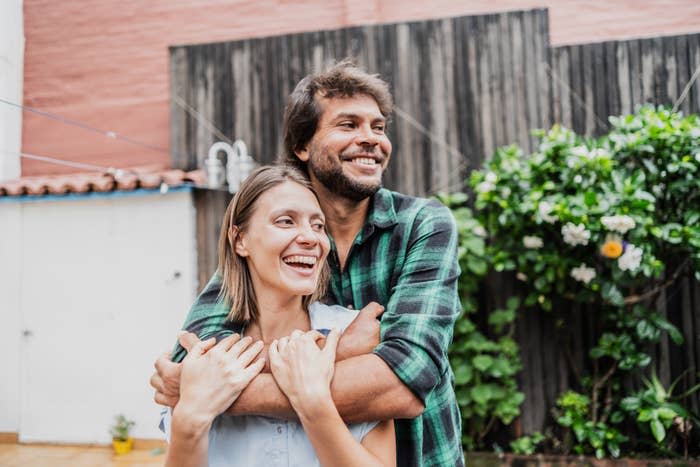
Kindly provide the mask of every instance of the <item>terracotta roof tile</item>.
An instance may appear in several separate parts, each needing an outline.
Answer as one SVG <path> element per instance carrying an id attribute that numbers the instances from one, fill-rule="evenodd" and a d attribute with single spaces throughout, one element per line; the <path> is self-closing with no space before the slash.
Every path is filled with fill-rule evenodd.
<path id="1" fill-rule="evenodd" d="M 139 188 L 146 188 L 151 189 L 160 187 L 162 183 L 172 186 L 177 186 L 187 183 L 192 183 L 196 185 L 205 185 L 205 176 L 202 170 L 187 172 L 180 170 L 170 170 L 148 171 L 141 169 L 133 170 L 117 170 L 112 173 L 81 173 L 62 175 L 56 175 L 25 177 L 15 180 L 0 183 L 0 197 L 29 195 L 38 196 L 50 194 L 56 194 L 120 191 L 130 191 Z"/>

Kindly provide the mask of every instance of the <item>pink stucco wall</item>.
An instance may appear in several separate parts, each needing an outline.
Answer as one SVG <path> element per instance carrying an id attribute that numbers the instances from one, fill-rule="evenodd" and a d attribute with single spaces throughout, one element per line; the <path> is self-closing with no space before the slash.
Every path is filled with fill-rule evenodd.
<path id="1" fill-rule="evenodd" d="M 198 0 L 24 0 L 26 46 L 24 69 L 24 104 L 52 112 L 162 148 L 162 152 L 145 149 L 66 125 L 25 111 L 23 122 L 23 152 L 106 166 L 169 165 L 168 144 L 168 46 L 248 38 L 357 25 L 393 22 L 542 7 L 550 8 L 550 31 L 552 44 L 580 43 L 622 38 L 700 32 L 700 3 L 696 0 L 592 0 L 585 2 L 577 0 L 438 0 L 370 0 L 359 2 L 344 0 L 254 0 Z M 23 159 L 22 175 L 73 172 L 77 170 Z"/>

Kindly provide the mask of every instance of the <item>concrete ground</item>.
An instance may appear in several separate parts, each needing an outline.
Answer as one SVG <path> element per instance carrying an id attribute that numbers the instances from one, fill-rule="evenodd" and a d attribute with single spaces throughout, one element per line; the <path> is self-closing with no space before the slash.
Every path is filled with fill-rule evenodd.
<path id="1" fill-rule="evenodd" d="M 150 449 L 137 449 L 125 455 L 115 455 L 111 447 L 86 447 L 12 444 L 0 444 L 0 467 L 162 467 L 165 462 L 165 454 L 162 448 Z"/>

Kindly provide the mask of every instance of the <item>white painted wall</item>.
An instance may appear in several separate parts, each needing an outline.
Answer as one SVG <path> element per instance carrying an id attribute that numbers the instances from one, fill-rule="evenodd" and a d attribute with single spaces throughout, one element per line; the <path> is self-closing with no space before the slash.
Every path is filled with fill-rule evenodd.
<path id="1" fill-rule="evenodd" d="M 22 442 L 40 441 L 64 443 L 107 443 L 110 439 L 107 431 L 116 413 L 123 413 L 137 423 L 132 435 L 139 438 L 160 438 L 157 428 L 159 409 L 153 401 L 149 382 L 155 357 L 172 347 L 176 335 L 195 296 L 196 277 L 195 213 L 190 192 L 172 192 L 165 195 L 117 196 L 94 199 L 0 203 L 0 285 L 9 277 L 11 284 L 0 289 L 0 308 L 4 320 L 9 311 L 13 330 L 0 325 L 0 357 L 4 366 L 21 377 L 0 379 L 0 420 L 10 420 L 1 431 L 18 431 Z M 15 233 L 5 237 L 5 229 Z M 19 355 L 19 363 L 11 361 Z"/>
<path id="2" fill-rule="evenodd" d="M 23 102 L 22 95 L 24 44 L 22 0 L 1 0 L 0 5 L 0 98 L 19 104 Z M 13 179 L 20 176 L 20 159 L 18 155 L 21 148 L 21 136 L 22 110 L 0 103 L 0 181 Z"/>
<path id="3" fill-rule="evenodd" d="M 22 249 L 22 211 L 20 203 L 0 203 L 0 319 L 2 323 L 0 327 L 0 421 L 0 432 L 17 432 L 19 425 L 20 370 L 21 300 L 20 288 L 22 269 L 21 253 Z"/>

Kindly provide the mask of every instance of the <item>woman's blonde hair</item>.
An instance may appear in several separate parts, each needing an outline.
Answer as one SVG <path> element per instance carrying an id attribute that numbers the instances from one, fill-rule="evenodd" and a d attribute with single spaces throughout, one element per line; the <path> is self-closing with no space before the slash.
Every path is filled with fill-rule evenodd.
<path id="1" fill-rule="evenodd" d="M 259 317 L 258 303 L 246 259 L 238 255 L 235 250 L 235 243 L 239 234 L 246 231 L 250 219 L 256 208 L 256 202 L 264 192 L 286 182 L 294 182 L 308 189 L 317 197 L 316 193 L 306 176 L 297 169 L 287 166 L 267 166 L 256 169 L 242 184 L 227 208 L 222 223 L 219 241 L 219 271 L 222 277 L 222 286 L 219 297 L 231 308 L 227 318 L 231 321 L 245 323 L 255 322 Z M 302 303 L 305 309 L 311 303 L 324 297 L 330 276 L 330 271 L 327 261 L 324 260 L 316 289 L 313 293 L 302 298 Z"/>

